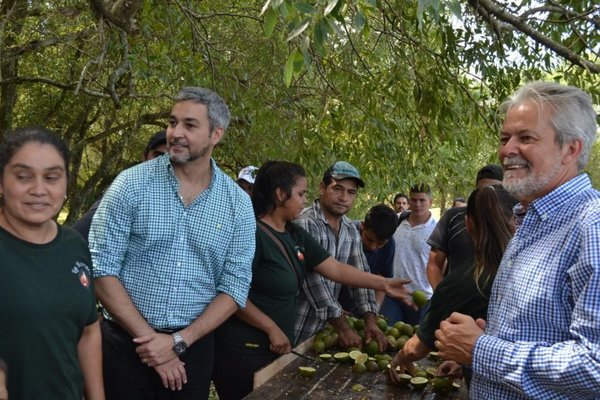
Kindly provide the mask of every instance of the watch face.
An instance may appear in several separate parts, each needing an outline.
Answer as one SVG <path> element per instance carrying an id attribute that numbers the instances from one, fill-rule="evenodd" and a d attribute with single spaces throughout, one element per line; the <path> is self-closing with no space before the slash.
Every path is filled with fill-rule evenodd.
<path id="1" fill-rule="evenodd" d="M 173 349 L 177 355 L 180 355 L 186 352 L 187 346 L 185 342 L 181 341 L 181 342 L 176 343 L 173 348 Z"/>

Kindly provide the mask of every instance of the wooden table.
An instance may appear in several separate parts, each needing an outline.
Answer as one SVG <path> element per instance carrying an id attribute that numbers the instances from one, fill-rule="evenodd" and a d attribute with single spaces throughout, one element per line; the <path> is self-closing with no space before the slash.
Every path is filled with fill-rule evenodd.
<path id="1" fill-rule="evenodd" d="M 425 390 L 414 390 L 408 387 L 400 387 L 391 383 L 386 372 L 355 374 L 351 372 L 351 364 L 347 363 L 324 362 L 317 359 L 311 361 L 289 353 L 255 374 L 255 390 L 245 398 L 249 400 L 278 400 L 282 399 L 299 400 L 303 399 L 318 400 L 327 400 L 342 399 L 346 400 L 389 399 L 409 400 L 416 399 L 468 399 L 468 394 L 464 382 L 460 381 L 461 387 L 458 391 L 454 391 L 447 395 L 434 394 L 430 384 Z M 316 368 L 316 374 L 312 377 L 304 377 L 299 374 L 298 369 L 301 365 Z M 426 367 L 434 365 L 430 360 L 423 360 L 418 363 Z M 352 390 L 355 384 L 361 384 L 365 389 L 361 391 Z M 302 345 L 295 349 L 301 353 L 305 352 Z M 307 355 L 314 357 L 314 353 L 308 351 Z"/>

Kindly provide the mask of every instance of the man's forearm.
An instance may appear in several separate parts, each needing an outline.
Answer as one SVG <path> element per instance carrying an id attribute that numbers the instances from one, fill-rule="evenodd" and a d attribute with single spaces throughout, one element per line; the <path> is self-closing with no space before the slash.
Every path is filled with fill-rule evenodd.
<path id="1" fill-rule="evenodd" d="M 341 332 L 351 330 L 350 326 L 349 326 L 347 321 L 345 315 L 341 315 L 341 316 L 327 319 L 329 320 L 327 321 L 335 328 L 337 332 Z"/>
<path id="2" fill-rule="evenodd" d="M 426 272 L 428 280 L 434 290 L 443 279 L 446 266 L 446 262 L 447 254 L 440 250 L 431 250 L 429 256 L 426 268 Z"/>
<path id="3" fill-rule="evenodd" d="M 138 337 L 148 335 L 154 333 L 154 330 L 147 322 L 137 309 L 122 284 L 116 276 L 106 276 L 104 277 L 96 278 L 95 283 L 96 295 L 98 299 L 107 310 L 115 321 L 133 337 Z"/>
<path id="4" fill-rule="evenodd" d="M 375 299 L 378 306 L 379 311 L 385 299 L 385 292 L 381 291 L 375 291 Z"/>
<path id="5" fill-rule="evenodd" d="M 215 298 L 197 318 L 187 327 L 180 332 L 183 338 L 189 346 L 190 345 L 214 330 L 229 318 L 234 313 L 239 309 L 237 304 L 232 297 L 224 293 L 219 293 Z"/>

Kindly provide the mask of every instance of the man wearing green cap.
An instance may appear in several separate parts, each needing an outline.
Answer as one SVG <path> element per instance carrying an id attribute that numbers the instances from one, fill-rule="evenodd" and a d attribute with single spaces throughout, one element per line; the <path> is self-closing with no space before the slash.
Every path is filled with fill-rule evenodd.
<path id="1" fill-rule="evenodd" d="M 359 187 L 364 187 L 364 183 L 355 167 L 344 161 L 338 161 L 326 170 L 320 185 L 320 195 L 310 208 L 305 209 L 295 222 L 307 231 L 340 262 L 348 264 L 364 271 L 369 271 L 368 263 L 362 250 L 362 244 L 359 231 L 346 215 L 354 204 Z M 316 273 L 309 272 L 300 291 L 296 324 L 296 342 L 300 342 L 313 335 L 329 321 L 339 334 L 339 344 L 344 348 L 361 347 L 362 343 L 361 337 L 353 331 L 347 323 L 338 300 L 341 284 L 329 280 Z M 350 288 L 350 293 L 355 305 L 353 313 L 362 316 L 366 321 L 365 332 L 366 340 L 376 339 L 382 351 L 388 345 L 385 336 L 376 326 L 376 315 L 378 311 L 374 290 L 359 288 Z"/>

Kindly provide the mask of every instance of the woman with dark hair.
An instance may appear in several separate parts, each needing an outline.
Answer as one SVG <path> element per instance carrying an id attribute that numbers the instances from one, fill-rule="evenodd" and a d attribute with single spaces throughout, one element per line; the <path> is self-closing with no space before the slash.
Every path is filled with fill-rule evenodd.
<path id="1" fill-rule="evenodd" d="M 73 230 L 60 226 L 54 220 L 65 201 L 68 176 L 68 151 L 64 141 L 44 128 L 22 128 L 7 135 L 0 147 L 0 266 L 0 355 L 10 367 L 6 385 L 11 399 L 32 399 L 81 400 L 84 394 L 87 400 L 104 399 L 101 360 L 101 336 L 97 317 L 89 250 L 83 238 Z"/>
<path id="2" fill-rule="evenodd" d="M 332 280 L 348 285 L 384 291 L 389 295 L 410 302 L 408 293 L 403 286 L 407 282 L 367 273 L 337 261 L 306 231 L 293 223 L 307 203 L 307 182 L 304 169 L 300 165 L 283 161 L 268 161 L 260 167 L 254 183 L 252 201 L 257 220 L 256 252 L 254 257 L 252 283 L 246 307 L 239 311 L 218 329 L 213 380 L 221 400 L 239 399 L 252 391 L 253 373 L 282 354 L 290 352 L 294 337 L 294 327 L 296 315 L 297 295 L 308 270 L 312 270 Z"/>
<path id="3" fill-rule="evenodd" d="M 474 242 L 474 258 L 467 260 L 468 266 L 457 268 L 449 273 L 437 287 L 430 301 L 430 308 L 415 334 L 396 355 L 391 363 L 390 376 L 393 381 L 399 382 L 398 374 L 407 371 L 414 374 L 414 361 L 419 360 L 435 349 L 435 331 L 443 320 L 449 317 L 452 312 L 460 312 L 476 318 L 486 318 L 489 298 L 493 281 L 504 252 L 515 231 L 512 209 L 518 201 L 500 185 L 482 187 L 473 191 L 468 199 L 466 214 L 466 227 Z M 465 370 L 465 378 L 469 378 L 469 371 Z M 395 367 L 400 367 L 398 372 Z"/>

